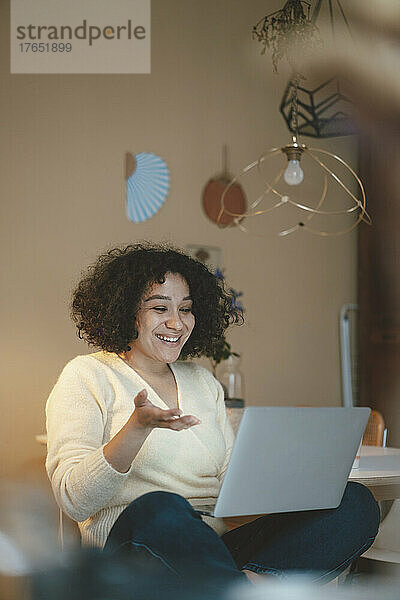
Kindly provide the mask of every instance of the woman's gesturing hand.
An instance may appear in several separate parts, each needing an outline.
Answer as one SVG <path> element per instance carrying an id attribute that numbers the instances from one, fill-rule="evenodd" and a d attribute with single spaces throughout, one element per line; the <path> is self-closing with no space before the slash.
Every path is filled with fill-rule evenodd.
<path id="1" fill-rule="evenodd" d="M 144 429 L 163 428 L 179 431 L 191 427 L 200 423 L 200 420 L 191 415 L 186 415 L 182 416 L 182 412 L 179 408 L 173 409 L 162 409 L 152 404 L 148 398 L 147 391 L 143 388 L 134 399 L 135 409 L 130 419 L 131 424 Z"/>
<path id="2" fill-rule="evenodd" d="M 191 415 L 181 416 L 183 412 L 179 409 L 172 409 L 164 410 L 151 403 L 147 395 L 147 391 L 143 388 L 134 399 L 135 409 L 128 420 L 122 428 L 103 448 L 103 453 L 106 460 L 118 471 L 123 473 L 128 471 L 134 459 L 147 437 L 154 428 L 166 428 L 177 431 L 189 428 L 200 423 L 199 419 Z"/>

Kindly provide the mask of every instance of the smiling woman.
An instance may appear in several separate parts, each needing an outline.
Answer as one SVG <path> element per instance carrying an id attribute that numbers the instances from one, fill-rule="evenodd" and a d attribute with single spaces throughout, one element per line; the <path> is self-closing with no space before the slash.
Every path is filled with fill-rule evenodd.
<path id="1" fill-rule="evenodd" d="M 141 243 L 111 250 L 100 256 L 78 283 L 72 298 L 71 313 L 80 337 L 101 350 L 92 354 L 77 357 L 68 363 L 50 395 L 47 405 L 48 449 L 47 468 L 58 503 L 79 524 L 84 544 L 103 546 L 114 523 L 131 501 L 145 493 L 162 489 L 180 494 L 187 498 L 216 498 L 231 450 L 233 437 L 225 412 L 222 388 L 207 370 L 194 364 L 176 361 L 210 352 L 219 344 L 227 327 L 244 319 L 221 281 L 201 263 L 169 245 Z M 199 429 L 195 437 L 177 437 L 175 433 L 195 426 Z M 221 531 L 222 523 L 214 522 L 213 527 Z M 175 458 L 178 444 L 180 458 Z"/>
<path id="2" fill-rule="evenodd" d="M 233 443 L 233 433 L 226 415 L 222 387 L 209 371 L 193 363 L 177 360 L 210 353 L 218 346 L 229 324 L 242 322 L 242 314 L 221 280 L 200 263 L 174 248 L 162 245 L 136 244 L 101 255 L 79 283 L 73 295 L 72 314 L 80 336 L 102 350 L 72 359 L 64 368 L 47 401 L 48 454 L 46 466 L 58 504 L 70 517 L 78 522 L 84 545 L 104 547 L 104 551 L 122 554 L 139 578 L 145 573 L 190 584 L 197 580 L 208 584 L 211 595 L 235 581 L 246 580 L 245 572 L 283 574 L 289 570 L 318 571 L 317 580 L 333 578 L 372 543 L 379 523 L 377 506 L 367 489 L 350 483 L 340 506 L 335 510 L 305 512 L 293 519 L 291 513 L 263 517 L 229 532 L 221 520 L 200 515 L 195 506 L 215 503 L 229 460 Z"/>

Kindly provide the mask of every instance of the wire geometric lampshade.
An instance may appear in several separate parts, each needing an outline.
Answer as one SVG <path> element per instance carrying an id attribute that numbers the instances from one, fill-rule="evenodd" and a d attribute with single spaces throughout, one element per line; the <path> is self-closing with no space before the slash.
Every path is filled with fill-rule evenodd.
<path id="1" fill-rule="evenodd" d="M 364 188 L 360 179 L 352 168 L 340 157 L 323 149 L 310 147 L 298 142 L 294 135 L 292 142 L 281 148 L 272 148 L 246 167 L 232 179 L 222 194 L 220 211 L 217 221 L 225 214 L 233 218 L 236 226 L 245 233 L 253 233 L 242 220 L 252 217 L 258 217 L 290 206 L 297 211 L 296 221 L 288 224 L 277 234 L 282 237 L 301 230 L 324 237 L 338 236 L 348 233 L 357 227 L 362 220 L 370 225 L 371 221 L 366 209 L 366 198 Z M 251 175 L 256 176 L 261 186 L 255 200 L 251 202 L 245 213 L 235 214 L 225 205 L 225 199 L 232 186 L 243 183 Z M 299 197 L 300 185 L 303 180 L 303 172 L 300 166 L 300 161 L 306 159 L 312 162 L 306 169 L 306 177 L 310 172 L 313 163 L 322 176 L 321 194 L 314 200 Z M 318 217 L 333 219 L 341 217 L 354 217 L 351 224 L 331 230 L 320 229 L 312 220 Z M 283 156 L 283 163 L 273 178 L 269 176 L 261 170 L 273 156 Z M 341 197 L 341 207 L 337 206 L 327 209 L 326 204 L 329 196 L 329 184 L 336 185 L 335 198 Z M 351 191 L 355 184 L 358 191 Z M 336 173 L 340 170 L 344 173 L 340 176 Z M 290 189 L 282 186 L 289 185 Z"/>
<path id="2" fill-rule="evenodd" d="M 310 90 L 298 84 L 296 79 L 292 79 L 287 86 L 280 105 L 280 110 L 291 132 L 295 133 L 293 109 L 293 97 L 297 94 L 297 134 L 317 138 L 326 138 L 349 135 L 357 132 L 349 110 L 350 102 L 341 91 L 339 79 L 333 78 L 324 82 L 314 89 Z"/>
<path id="3" fill-rule="evenodd" d="M 241 220 L 279 211 L 288 221 L 283 228 L 279 226 L 279 236 L 285 236 L 301 230 L 321 236 L 338 236 L 353 231 L 361 221 L 372 224 L 366 209 L 366 195 L 361 180 L 347 162 L 339 156 L 322 148 L 309 147 L 297 140 L 299 135 L 321 138 L 348 135 L 356 131 L 348 110 L 350 102 L 341 91 L 339 83 L 334 77 L 311 89 L 299 84 L 305 79 L 296 63 L 303 53 L 301 49 L 317 51 L 319 29 L 315 26 L 324 0 L 318 0 L 311 16 L 311 3 L 305 0 L 287 0 L 282 8 L 264 17 L 253 27 L 253 37 L 263 44 L 263 54 L 267 48 L 271 50 L 273 67 L 276 72 L 279 59 L 286 58 L 292 68 L 293 73 L 284 93 L 280 108 L 289 129 L 293 133 L 292 142 L 282 147 L 272 148 L 256 160 L 249 164 L 228 184 L 223 193 L 217 223 L 224 214 L 230 216 L 241 232 L 252 233 Z M 257 178 L 252 188 L 257 191 L 247 197 L 255 197 L 245 213 L 237 214 L 229 210 L 225 199 L 231 187 L 242 183 L 251 174 Z M 340 0 L 325 0 L 329 10 L 332 34 L 334 36 L 334 2 L 348 29 L 348 24 Z M 284 158 L 276 174 L 271 176 L 269 170 L 263 173 L 263 167 L 275 156 Z M 334 231 L 324 225 L 324 219 L 334 223 Z M 344 225 L 339 221 L 353 216 L 352 222 Z M 327 192 L 330 186 L 335 188 L 332 194 Z"/>

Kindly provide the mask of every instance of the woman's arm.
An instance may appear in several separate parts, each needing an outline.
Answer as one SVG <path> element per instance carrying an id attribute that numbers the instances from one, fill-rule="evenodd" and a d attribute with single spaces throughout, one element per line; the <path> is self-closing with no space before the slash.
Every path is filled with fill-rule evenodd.
<path id="1" fill-rule="evenodd" d="M 229 463 L 235 437 L 231 424 L 226 412 L 223 389 L 220 383 L 216 379 L 215 382 L 217 389 L 217 397 L 216 401 L 217 405 L 217 418 L 224 436 L 226 449 L 225 459 L 221 470 L 218 476 L 219 481 L 222 482 Z"/>
<path id="2" fill-rule="evenodd" d="M 159 409 L 148 401 L 146 392 L 139 393 L 135 399 L 135 409 L 125 424 L 109 442 L 104 445 L 104 432 L 108 416 L 106 398 L 110 388 L 108 381 L 90 368 L 90 359 L 81 357 L 72 361 L 65 367 L 51 393 L 46 406 L 48 443 L 46 467 L 57 502 L 64 512 L 77 521 L 83 521 L 108 505 L 113 497 L 124 484 L 130 473 L 132 463 L 144 442 L 154 427 L 166 427 L 177 430 L 189 427 L 200 422 L 196 418 L 189 415 L 179 417 L 180 411 Z"/>
<path id="3" fill-rule="evenodd" d="M 92 366 L 89 358 L 78 357 L 66 365 L 61 374 L 48 399 L 46 407 L 47 427 L 47 452 L 46 467 L 56 500 L 63 511 L 76 521 L 83 521 L 106 506 L 119 488 L 123 485 L 127 476 L 115 470 L 106 460 L 103 453 L 104 433 L 108 415 L 106 398 L 110 391 L 109 383 Z"/>

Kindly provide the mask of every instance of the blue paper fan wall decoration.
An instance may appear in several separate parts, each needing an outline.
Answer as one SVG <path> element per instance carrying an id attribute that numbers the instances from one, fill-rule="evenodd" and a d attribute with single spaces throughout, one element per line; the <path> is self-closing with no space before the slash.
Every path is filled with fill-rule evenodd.
<path id="1" fill-rule="evenodd" d="M 170 185 L 170 177 L 169 170 L 163 159 L 152 153 L 139 153 L 135 155 L 128 153 L 126 155 L 126 210 L 128 219 L 133 222 L 137 223 L 145 221 L 152 217 L 162 206 L 168 194 Z"/>

